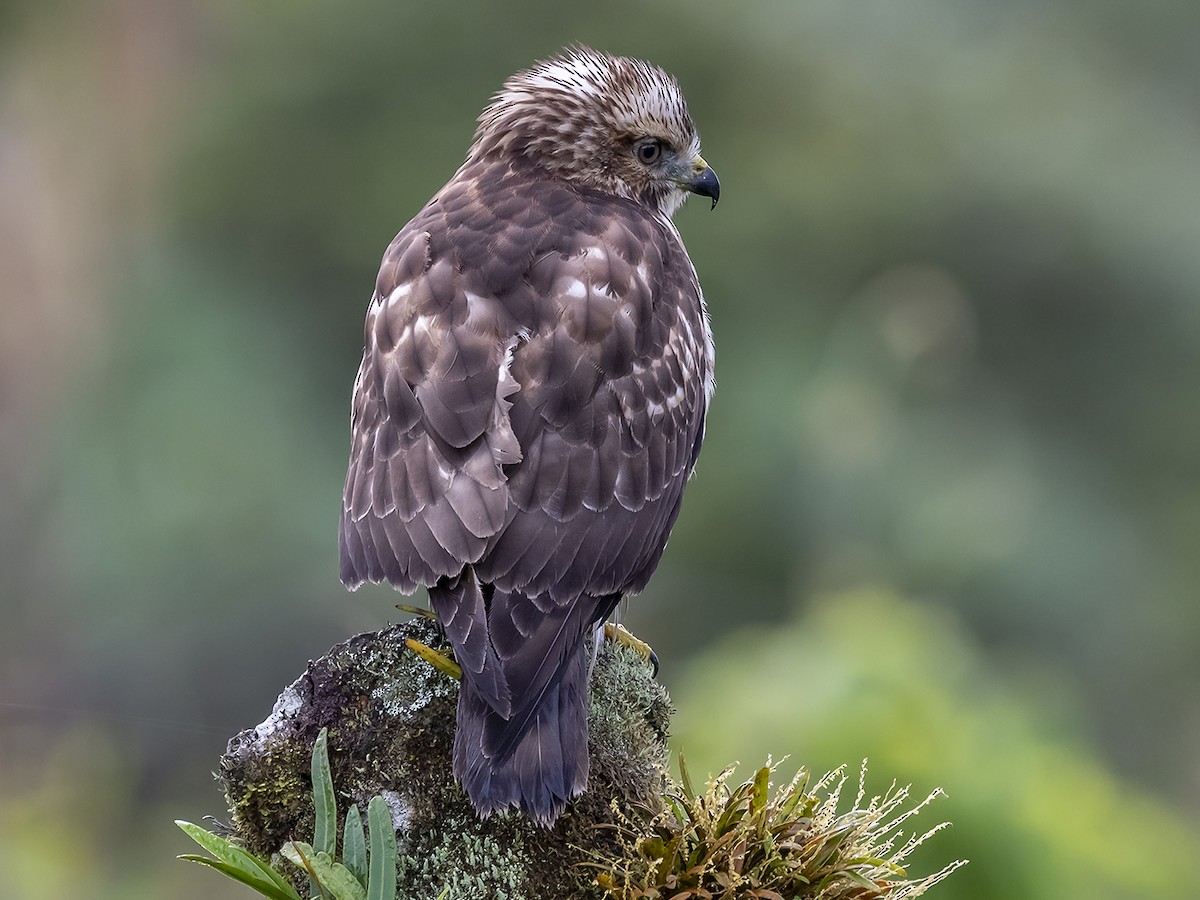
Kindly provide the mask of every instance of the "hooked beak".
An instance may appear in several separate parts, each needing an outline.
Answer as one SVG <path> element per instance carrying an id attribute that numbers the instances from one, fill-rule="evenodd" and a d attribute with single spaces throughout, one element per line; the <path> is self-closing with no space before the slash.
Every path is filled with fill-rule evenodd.
<path id="1" fill-rule="evenodd" d="M 711 198 L 714 210 L 719 199 L 720 191 L 719 181 L 715 173 L 702 157 L 697 156 L 693 165 L 693 171 L 692 178 L 682 183 L 684 188 L 693 193 Z"/>

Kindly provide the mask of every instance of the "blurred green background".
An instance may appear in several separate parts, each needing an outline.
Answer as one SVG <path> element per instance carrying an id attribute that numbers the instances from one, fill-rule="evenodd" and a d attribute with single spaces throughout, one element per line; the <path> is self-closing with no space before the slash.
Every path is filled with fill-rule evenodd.
<path id="1" fill-rule="evenodd" d="M 172 855 L 192 849 L 170 820 L 224 813 L 210 774 L 228 736 L 265 718 L 278 692 L 331 644 L 397 616 L 384 588 L 347 595 L 337 581 L 336 524 L 364 309 L 386 243 L 461 162 L 481 106 L 507 75 L 573 41 L 654 60 L 680 77 L 724 192 L 716 213 L 694 203 L 677 216 L 709 298 L 718 349 L 718 388 L 705 450 L 663 567 L 624 620 L 656 646 L 679 708 L 678 739 L 695 774 L 785 754 L 818 770 L 868 757 L 877 792 L 893 779 L 949 792 L 924 818 L 956 823 L 927 846 L 917 868 L 973 860 L 932 894 L 942 898 L 1197 898 L 1200 888 L 1200 342 L 1200 6 L 1192 0 L 685 2 L 583 4 L 100 0 L 8 1 L 0 13 L 0 897 L 230 898 L 248 895 Z"/>

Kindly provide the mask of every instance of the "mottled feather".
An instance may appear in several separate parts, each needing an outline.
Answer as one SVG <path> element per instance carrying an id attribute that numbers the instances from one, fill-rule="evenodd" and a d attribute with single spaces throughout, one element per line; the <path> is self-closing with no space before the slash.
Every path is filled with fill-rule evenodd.
<path id="1" fill-rule="evenodd" d="M 670 217 L 701 172 L 697 137 L 676 82 L 656 67 L 579 48 L 513 77 L 484 113 L 475 144 L 460 170 L 396 237 L 383 258 L 366 322 L 364 355 L 355 386 L 351 445 L 341 522 L 341 575 L 352 589 L 365 580 L 386 581 L 405 593 L 424 585 L 463 670 L 454 771 L 481 815 L 513 805 L 548 825 L 587 784 L 586 642 L 593 628 L 609 616 L 622 596 L 643 588 L 661 557 L 700 447 L 712 381 L 712 345 L 697 276 Z M 634 155 L 645 140 L 661 141 L 664 160 L 656 170 Z"/>

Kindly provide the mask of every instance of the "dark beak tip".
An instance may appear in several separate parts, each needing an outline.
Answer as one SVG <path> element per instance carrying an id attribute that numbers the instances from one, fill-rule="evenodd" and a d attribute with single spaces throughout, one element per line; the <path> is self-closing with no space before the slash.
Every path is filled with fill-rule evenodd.
<path id="1" fill-rule="evenodd" d="M 712 202 L 711 208 L 715 209 L 720 195 L 720 183 L 714 171 L 710 168 L 706 168 L 690 184 L 691 191 L 697 194 L 711 198 Z"/>

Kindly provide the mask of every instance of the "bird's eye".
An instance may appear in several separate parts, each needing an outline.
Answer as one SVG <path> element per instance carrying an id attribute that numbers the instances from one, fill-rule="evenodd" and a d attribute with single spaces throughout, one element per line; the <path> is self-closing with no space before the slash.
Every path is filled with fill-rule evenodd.
<path id="1" fill-rule="evenodd" d="M 635 148 L 635 152 L 638 159 L 641 163 L 648 165 L 652 164 L 658 160 L 661 154 L 663 145 L 661 141 L 657 140 L 646 140 L 637 144 Z"/>

